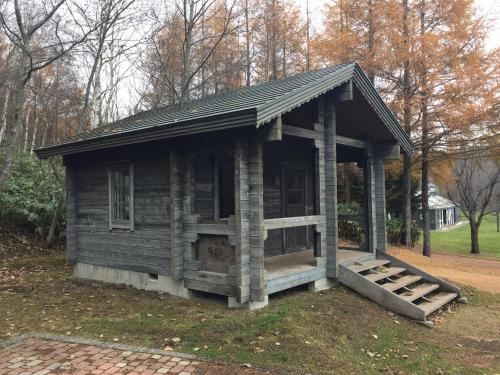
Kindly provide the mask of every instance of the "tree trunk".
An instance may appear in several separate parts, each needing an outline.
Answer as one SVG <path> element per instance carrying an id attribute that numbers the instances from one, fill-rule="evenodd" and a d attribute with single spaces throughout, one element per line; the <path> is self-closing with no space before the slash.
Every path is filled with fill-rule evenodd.
<path id="1" fill-rule="evenodd" d="M 56 229 L 59 217 L 60 211 L 62 206 L 63 198 L 61 197 L 58 202 L 56 209 L 53 214 L 51 224 L 46 240 L 46 246 L 47 248 L 51 248 L 53 244 L 54 240 L 55 229 Z"/>
<path id="2" fill-rule="evenodd" d="M 412 246 L 411 233 L 412 218 L 411 199 L 411 155 L 404 153 L 403 158 L 403 164 L 402 187 L 402 212 L 403 216 L 404 232 L 403 245 L 410 247 Z"/>
<path id="3" fill-rule="evenodd" d="M 373 15 L 373 7 L 372 0 L 368 0 L 368 42 L 367 40 L 368 48 L 367 74 L 373 86 L 375 82 L 374 56 L 374 47 L 373 49 L 374 42 L 374 38 Z"/>
<path id="4" fill-rule="evenodd" d="M 421 96 L 420 100 L 421 112 L 422 136 L 421 138 L 422 144 L 422 164 L 421 168 L 422 178 L 422 205 L 423 227 L 423 255 L 430 257 L 431 253 L 430 224 L 430 218 L 428 201 L 429 195 L 428 187 L 429 183 L 429 142 L 428 138 L 429 134 L 428 113 L 427 71 L 425 65 L 425 48 L 422 46 L 422 59 L 420 68 L 421 88 Z M 425 15 L 424 0 L 421 4 L 420 23 L 420 33 L 423 37 L 425 33 L 425 26 L 424 17 Z"/>
<path id="5" fill-rule="evenodd" d="M 408 135 L 411 135 L 411 109 L 410 102 L 411 98 L 410 87 L 410 74 L 409 53 L 408 49 L 409 43 L 408 18 L 409 9 L 408 8 L 408 0 L 403 0 L 403 32 L 406 57 L 405 58 L 403 70 L 403 126 Z M 412 155 L 404 153 L 403 158 L 402 195 L 404 234 L 403 244 L 408 247 L 412 246 L 411 239 L 412 210 L 411 203 L 411 171 Z"/>
<path id="6" fill-rule="evenodd" d="M 246 0 L 245 5 L 245 26 L 246 48 L 246 87 L 250 86 L 251 82 L 251 68 L 250 47 L 250 34 L 249 19 L 248 0 Z"/>
<path id="7" fill-rule="evenodd" d="M 474 222 L 471 215 L 470 225 L 471 235 L 471 253 L 474 254 L 478 254 L 480 253 L 479 246 L 479 225 L 476 225 L 478 224 Z"/>
<path id="8" fill-rule="evenodd" d="M 24 77 L 21 73 L 16 76 L 17 81 L 14 92 L 12 92 L 13 100 L 13 108 L 10 117 L 10 128 L 5 137 L 5 157 L 2 164 L 0 172 L 0 191 L 1 191 L 10 173 L 11 168 L 14 161 L 19 143 L 19 138 L 22 127 L 22 115 L 25 99 L 25 83 Z M 25 67 L 24 61 L 21 61 L 20 67 Z M 24 60 L 26 54 L 22 53 L 21 60 Z M 22 68 L 19 70 L 23 71 Z"/>

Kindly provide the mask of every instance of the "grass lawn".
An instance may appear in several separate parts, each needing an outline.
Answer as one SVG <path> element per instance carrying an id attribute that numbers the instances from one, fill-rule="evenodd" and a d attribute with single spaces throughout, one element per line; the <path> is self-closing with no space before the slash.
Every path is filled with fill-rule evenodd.
<path id="1" fill-rule="evenodd" d="M 467 224 L 456 229 L 447 232 L 435 231 L 431 231 L 431 244 L 433 250 L 443 252 L 456 254 L 469 255 L 471 242 L 470 237 L 470 226 Z M 487 215 L 482 221 L 479 232 L 479 240 L 480 256 L 500 258 L 500 234 L 496 230 L 496 215 Z"/>
<path id="2" fill-rule="evenodd" d="M 213 299 L 186 300 L 163 294 L 110 286 L 99 283 L 75 281 L 71 279 L 71 269 L 65 266 L 63 256 L 50 256 L 15 261 L 4 264 L 0 270 L 0 340 L 29 331 L 44 331 L 164 349 L 175 336 L 182 340 L 173 349 L 209 358 L 239 363 L 250 363 L 254 366 L 270 369 L 272 373 L 351 374 L 378 374 L 382 372 L 390 374 L 451 374 L 500 373 L 500 336 L 497 318 L 500 310 L 500 294 L 490 294 L 467 288 L 466 295 L 471 302 L 467 305 L 453 305 L 436 318 L 437 324 L 432 330 L 393 314 L 340 286 L 318 294 L 297 289 L 271 298 L 269 306 L 259 311 L 230 310 Z M 490 319 L 478 318 L 477 311 Z"/>

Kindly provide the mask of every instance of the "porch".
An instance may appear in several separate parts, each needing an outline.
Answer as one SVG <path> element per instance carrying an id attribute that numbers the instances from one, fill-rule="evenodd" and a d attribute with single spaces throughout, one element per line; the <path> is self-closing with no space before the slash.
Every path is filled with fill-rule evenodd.
<path id="1" fill-rule="evenodd" d="M 325 264 L 321 264 L 314 255 L 314 251 L 310 249 L 282 255 L 265 258 L 264 266 L 265 272 L 265 282 L 267 294 L 271 294 L 326 278 L 326 269 Z M 337 260 L 340 265 L 347 265 L 357 261 L 359 262 L 374 259 L 374 254 L 365 251 L 340 249 L 337 252 Z"/>

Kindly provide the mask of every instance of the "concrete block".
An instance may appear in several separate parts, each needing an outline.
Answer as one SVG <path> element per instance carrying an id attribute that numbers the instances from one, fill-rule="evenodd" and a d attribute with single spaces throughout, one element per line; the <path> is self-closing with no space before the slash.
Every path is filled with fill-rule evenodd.
<path id="1" fill-rule="evenodd" d="M 317 292 L 323 290 L 331 289 L 334 285 L 336 283 L 332 280 L 328 278 L 324 278 L 312 282 L 308 284 L 308 290 L 311 291 Z"/>
<path id="2" fill-rule="evenodd" d="M 243 303 L 239 303 L 235 297 L 228 297 L 228 307 L 231 308 L 245 309 L 254 310 L 262 308 L 268 305 L 269 304 L 269 300 L 267 294 L 264 299 L 265 300 L 260 302 L 258 301 L 250 301 Z"/>

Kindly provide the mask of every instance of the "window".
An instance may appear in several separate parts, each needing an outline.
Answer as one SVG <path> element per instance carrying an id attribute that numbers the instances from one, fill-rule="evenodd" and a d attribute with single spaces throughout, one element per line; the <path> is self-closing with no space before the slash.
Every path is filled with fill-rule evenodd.
<path id="1" fill-rule="evenodd" d="M 109 200 L 109 229 L 118 228 L 134 230 L 133 213 L 133 168 L 131 163 L 119 163 L 119 164 L 108 165 L 108 178 Z"/>
<path id="2" fill-rule="evenodd" d="M 235 213 L 235 200 L 234 167 L 234 162 L 231 160 L 219 160 L 215 169 L 216 173 L 218 170 L 218 202 L 215 203 L 219 205 L 219 218 L 227 218 Z"/>
<path id="3" fill-rule="evenodd" d="M 194 204 L 195 212 L 200 215 L 203 219 L 212 220 L 218 220 L 227 218 L 235 213 L 235 203 L 234 162 L 232 159 L 212 158 L 207 157 L 196 159 L 194 167 L 195 183 L 194 190 L 195 200 Z"/>

